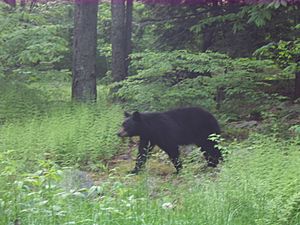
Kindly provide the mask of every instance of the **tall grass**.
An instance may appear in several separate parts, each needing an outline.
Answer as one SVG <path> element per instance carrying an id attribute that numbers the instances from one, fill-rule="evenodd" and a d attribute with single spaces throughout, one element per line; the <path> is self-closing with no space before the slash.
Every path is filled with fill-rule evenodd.
<path id="1" fill-rule="evenodd" d="M 0 128 L 0 224 L 41 224 L 45 225 L 64 224 L 120 224 L 124 225 L 141 224 L 160 224 L 254 225 L 293 225 L 300 224 L 300 162 L 299 139 L 279 140 L 272 136 L 253 135 L 244 142 L 233 142 L 228 147 L 232 153 L 219 169 L 203 169 L 200 173 L 194 171 L 195 165 L 186 164 L 181 174 L 164 176 L 153 173 L 150 163 L 145 171 L 137 176 L 128 176 L 125 171 L 116 169 L 108 172 L 98 172 L 101 166 L 98 162 L 115 154 L 122 146 L 115 133 L 122 118 L 121 108 L 107 103 L 105 89 L 100 89 L 100 101 L 95 105 L 73 105 L 66 103 L 68 96 L 63 94 L 60 103 L 46 97 L 47 104 L 35 105 L 37 114 L 25 113 L 22 118 L 17 110 L 12 118 L 8 113 L 2 114 L 3 122 Z M 84 168 L 90 170 L 89 174 L 94 177 L 95 182 L 93 188 L 67 190 L 61 185 L 63 177 L 63 166 Z M 46 96 L 49 87 L 37 92 Z M 68 93 L 64 87 L 58 86 L 57 91 L 62 88 L 64 93 Z M 5 108 L 7 113 L 13 106 Z M 28 99 L 24 95 L 25 106 Z M 96 172 L 90 172 L 96 167 Z M 26 111 L 31 112 L 29 107 Z"/>
<path id="2" fill-rule="evenodd" d="M 120 113 L 118 108 L 103 109 L 99 106 L 76 106 L 73 108 L 66 108 L 56 113 L 41 117 L 34 117 L 21 122 L 4 124 L 1 129 L 1 138 L 0 149 L 4 149 L 14 151 L 17 157 L 22 157 L 27 162 L 37 159 L 50 158 L 65 165 L 79 163 L 82 165 L 87 164 L 89 160 L 95 161 L 100 158 L 108 157 L 117 152 L 120 142 L 116 135 L 119 122 L 121 119 Z"/>
<path id="3" fill-rule="evenodd" d="M 6 87 L 10 87 L 1 90 L 1 109 L 0 116 L 2 119 L 2 124 L 0 128 L 0 153 L 10 152 L 10 157 L 21 162 L 19 166 L 25 169 L 35 165 L 37 160 L 50 159 L 61 165 L 78 165 L 82 166 L 94 164 L 101 159 L 109 158 L 120 149 L 120 141 L 116 134 L 122 118 L 121 108 L 115 105 L 109 104 L 106 100 L 105 94 L 105 89 L 99 87 L 99 100 L 97 103 L 88 105 L 82 104 L 70 104 L 70 97 L 69 89 L 66 84 L 58 86 L 44 85 L 41 90 L 23 85 L 7 83 Z M 63 97 L 58 100 L 54 100 L 46 96 L 55 91 L 58 96 L 60 92 Z M 17 110 L 20 108 L 24 110 Z"/>
<path id="4" fill-rule="evenodd" d="M 13 196 L 18 196 L 14 203 L 10 205 L 6 198 L 13 200 L 12 196 L 3 198 L 2 209 L 7 215 L 0 218 L 3 224 L 18 218 L 25 224 L 142 224 L 181 224 L 238 225 L 250 224 L 269 225 L 284 224 L 295 225 L 300 223 L 299 210 L 299 197 L 300 173 L 298 168 L 300 164 L 300 152 L 294 143 L 290 142 L 284 143 L 284 151 L 277 146 L 282 143 L 266 136 L 255 136 L 255 138 L 240 144 L 234 143 L 229 147 L 235 151 L 218 172 L 211 170 L 204 171 L 200 174 L 195 174 L 187 165 L 182 174 L 178 176 L 174 175 L 163 177 L 151 173 L 151 168 L 147 168 L 145 172 L 137 176 L 126 176 L 122 170 L 120 174 L 111 171 L 108 177 L 99 177 L 98 185 L 88 190 L 80 190 L 66 191 L 55 185 L 50 188 L 47 186 L 48 182 L 40 182 L 40 180 L 50 180 L 59 179 L 59 170 L 54 167 L 42 166 L 43 174 L 28 174 L 17 183 L 12 185 L 14 192 Z"/>

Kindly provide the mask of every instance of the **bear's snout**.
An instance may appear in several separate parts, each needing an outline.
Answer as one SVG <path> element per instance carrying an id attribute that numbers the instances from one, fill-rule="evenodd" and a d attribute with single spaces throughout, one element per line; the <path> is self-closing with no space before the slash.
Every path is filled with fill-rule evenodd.
<path id="1" fill-rule="evenodd" d="M 117 136 L 121 137 L 125 137 L 129 135 L 128 134 L 125 130 L 124 128 L 121 128 L 117 134 Z"/>

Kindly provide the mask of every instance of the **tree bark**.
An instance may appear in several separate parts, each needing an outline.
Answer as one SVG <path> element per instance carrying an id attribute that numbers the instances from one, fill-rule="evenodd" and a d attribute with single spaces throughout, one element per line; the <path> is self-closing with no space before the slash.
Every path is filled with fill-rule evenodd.
<path id="1" fill-rule="evenodd" d="M 37 0 L 31 0 L 29 12 L 32 12 L 34 8 L 37 4 Z"/>
<path id="2" fill-rule="evenodd" d="M 20 6 L 24 9 L 26 5 L 26 0 L 20 0 Z"/>
<path id="3" fill-rule="evenodd" d="M 82 0 L 75 2 L 75 9 L 74 20 L 75 24 L 74 29 L 73 52 L 73 66 L 72 70 L 73 74 L 72 89 L 72 99 L 78 101 L 95 101 L 97 97 L 96 86 L 96 56 L 97 34 L 97 20 L 98 4 L 98 0 L 88 1 Z"/>
<path id="4" fill-rule="evenodd" d="M 4 0 L 5 3 L 10 5 L 12 7 L 16 7 L 16 0 Z"/>
<path id="5" fill-rule="evenodd" d="M 205 27 L 203 34 L 203 38 L 202 51 L 204 52 L 208 50 L 211 46 L 213 42 L 214 32 L 213 27 L 207 27 L 206 29 Z"/>
<path id="6" fill-rule="evenodd" d="M 297 71 L 295 74 L 295 99 L 300 98 L 300 71 Z"/>
<path id="7" fill-rule="evenodd" d="M 204 29 L 203 36 L 203 40 L 202 51 L 204 52 L 208 50 L 211 46 L 213 44 L 213 40 L 215 29 L 214 31 L 215 27 L 213 24 Z M 211 15 L 213 17 L 219 14 L 218 10 L 219 12 L 218 0 L 212 0 L 212 6 L 210 12 L 209 12 Z"/>
<path id="8" fill-rule="evenodd" d="M 129 55 L 131 54 L 132 50 L 132 44 L 131 40 L 132 34 L 132 20 L 133 4 L 133 0 L 127 0 L 126 3 L 126 16 L 125 20 L 126 24 L 126 39 L 125 43 L 126 45 L 125 56 L 125 60 L 126 78 L 128 75 L 128 68 L 130 63 L 130 59 Z"/>
<path id="9" fill-rule="evenodd" d="M 112 22 L 111 40 L 112 46 L 112 74 L 113 78 L 115 81 L 119 81 L 123 80 L 126 76 L 126 64 L 125 60 L 126 56 L 126 41 L 125 36 L 126 38 L 125 31 L 125 0 L 111 0 Z"/>

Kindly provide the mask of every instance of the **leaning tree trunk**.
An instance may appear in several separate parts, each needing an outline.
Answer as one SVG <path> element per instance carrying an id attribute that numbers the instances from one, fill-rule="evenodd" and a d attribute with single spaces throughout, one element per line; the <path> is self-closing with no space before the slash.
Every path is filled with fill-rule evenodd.
<path id="1" fill-rule="evenodd" d="M 97 20 L 98 4 L 98 0 L 77 0 L 75 4 L 75 12 L 74 16 L 75 22 L 74 32 L 73 49 L 73 66 L 72 99 L 78 101 L 95 101 L 97 96 L 96 91 L 96 55 L 97 33 Z"/>
<path id="2" fill-rule="evenodd" d="M 297 71 L 295 74 L 295 99 L 300 98 L 300 71 Z"/>
<path id="3" fill-rule="evenodd" d="M 125 22 L 125 0 L 113 0 L 111 1 L 112 23 L 111 39 L 112 47 L 112 74 L 113 78 L 115 81 L 119 81 L 123 80 L 126 76 L 126 60 L 125 62 L 126 55 Z"/>

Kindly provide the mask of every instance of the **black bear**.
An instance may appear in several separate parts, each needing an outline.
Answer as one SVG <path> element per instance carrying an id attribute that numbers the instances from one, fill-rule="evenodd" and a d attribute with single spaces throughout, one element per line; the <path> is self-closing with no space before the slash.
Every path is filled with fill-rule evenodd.
<path id="1" fill-rule="evenodd" d="M 135 112 L 131 114 L 125 112 L 125 120 L 122 125 L 122 127 L 118 133 L 118 137 L 126 137 L 139 136 L 140 140 L 136 165 L 132 173 L 138 173 L 141 168 L 146 162 L 148 153 L 152 150 L 155 144 L 167 153 L 175 167 L 177 172 L 178 173 L 182 167 L 181 161 L 179 159 L 179 145 L 185 145 L 194 144 L 200 147 L 204 154 L 209 166 L 215 167 L 222 158 L 220 151 L 215 146 L 216 143 L 208 139 L 209 135 L 214 134 L 220 134 L 220 128 L 217 121 L 213 115 L 204 109 L 197 107 L 191 107 L 187 108 L 180 108 L 164 112 L 145 113 Z"/>

